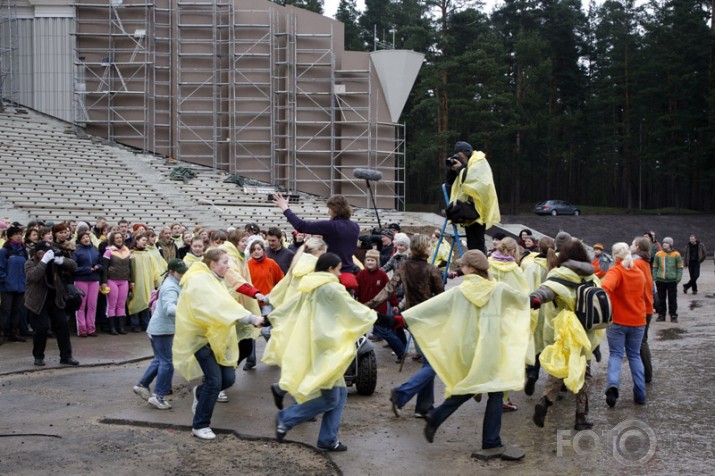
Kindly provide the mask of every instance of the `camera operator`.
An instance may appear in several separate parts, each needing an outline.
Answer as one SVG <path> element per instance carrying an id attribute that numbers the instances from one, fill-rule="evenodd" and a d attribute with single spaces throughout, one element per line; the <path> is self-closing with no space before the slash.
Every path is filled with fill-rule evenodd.
<path id="1" fill-rule="evenodd" d="M 479 250 L 486 253 L 484 237 L 485 231 L 500 220 L 499 204 L 494 184 L 491 168 L 484 153 L 480 151 L 474 151 L 469 143 L 461 141 L 455 144 L 454 155 L 446 160 L 447 170 L 445 183 L 451 188 L 450 202 L 457 200 L 461 202 L 472 201 L 479 216 L 475 221 L 464 225 L 468 249 Z"/>

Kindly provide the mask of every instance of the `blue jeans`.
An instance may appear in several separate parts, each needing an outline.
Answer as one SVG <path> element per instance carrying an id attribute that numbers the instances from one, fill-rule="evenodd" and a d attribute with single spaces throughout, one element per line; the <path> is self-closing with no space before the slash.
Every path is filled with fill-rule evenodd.
<path id="1" fill-rule="evenodd" d="M 166 396 L 171 388 L 174 369 L 173 370 L 172 355 L 173 335 L 151 335 L 150 338 L 151 345 L 154 353 L 154 357 L 149 366 L 138 383 L 148 389 L 156 377 L 156 384 L 154 392 L 157 396 L 162 397 Z"/>
<path id="2" fill-rule="evenodd" d="M 435 373 L 424 355 L 422 357 L 423 367 L 406 382 L 394 390 L 397 398 L 396 404 L 401 409 L 416 393 L 417 397 L 415 411 L 421 413 L 425 413 L 432 409 L 434 402 L 434 383 Z"/>
<path id="3" fill-rule="evenodd" d="M 482 449 L 488 449 L 502 446 L 500 435 L 502 412 L 503 392 L 489 392 L 483 421 L 482 438 Z M 473 395 L 453 395 L 448 398 L 438 407 L 431 412 L 432 420 L 433 424 L 438 427 L 465 402 L 472 399 Z"/>
<path id="4" fill-rule="evenodd" d="M 135 314 L 130 315 L 130 323 L 132 330 L 141 329 L 142 331 L 146 331 L 149 321 L 151 317 L 151 313 L 150 309 L 145 309 Z"/>
<path id="5" fill-rule="evenodd" d="M 204 382 L 198 386 L 196 393 L 198 402 L 192 425 L 192 429 L 200 429 L 210 427 L 210 422 L 219 392 L 232 386 L 235 381 L 235 368 L 218 364 L 214 356 L 213 350 L 207 345 L 200 349 L 194 354 L 204 374 Z"/>
<path id="6" fill-rule="evenodd" d="M 334 447 L 338 441 L 338 432 L 347 398 L 347 387 L 335 387 L 331 389 L 322 391 L 320 396 L 301 404 L 294 404 L 278 412 L 278 426 L 283 428 L 287 431 L 319 414 L 323 413 L 318 441 L 318 446 L 327 447 Z"/>
<path id="7" fill-rule="evenodd" d="M 401 358 L 405 351 L 405 345 L 400 339 L 396 333 L 394 329 L 389 328 L 375 324 L 373 327 L 373 334 L 385 340 L 390 347 L 395 353 L 398 358 Z"/>
<path id="8" fill-rule="evenodd" d="M 645 326 L 640 326 L 636 327 L 613 324 L 607 329 L 607 336 L 609 347 L 608 378 L 607 388 L 614 388 L 618 389 L 624 350 L 628 359 L 634 386 L 634 401 L 641 403 L 645 402 L 646 398 L 646 392 L 644 374 L 644 368 L 640 353 L 640 349 L 644 334 Z"/>

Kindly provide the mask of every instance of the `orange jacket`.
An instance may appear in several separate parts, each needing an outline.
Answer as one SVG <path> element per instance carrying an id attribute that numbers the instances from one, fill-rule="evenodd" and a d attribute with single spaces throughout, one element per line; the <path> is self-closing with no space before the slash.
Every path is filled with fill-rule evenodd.
<path id="1" fill-rule="evenodd" d="M 253 285 L 263 294 L 269 294 L 273 287 L 285 276 L 275 260 L 266 257 L 261 261 L 259 262 L 254 259 L 249 259 L 247 263 Z"/>
<path id="2" fill-rule="evenodd" d="M 646 288 L 646 282 L 642 272 L 635 266 L 630 270 L 623 267 L 619 260 L 615 266 L 610 267 L 601 284 L 602 288 L 606 290 L 610 298 L 613 312 L 613 323 L 630 327 L 645 326 L 646 322 L 646 294 L 652 291 Z"/>

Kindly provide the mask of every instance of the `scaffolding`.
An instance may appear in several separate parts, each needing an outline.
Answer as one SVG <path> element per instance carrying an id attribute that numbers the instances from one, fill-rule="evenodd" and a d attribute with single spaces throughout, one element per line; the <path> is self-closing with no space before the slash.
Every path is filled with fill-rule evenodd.
<path id="1" fill-rule="evenodd" d="M 16 10 L 16 0 L 0 0 L 0 112 L 3 108 L 2 103 L 3 99 L 13 103 L 17 101 L 18 88 L 16 75 L 17 73 L 18 30 Z"/>
<path id="2" fill-rule="evenodd" d="M 79 18 L 76 23 L 76 57 L 75 70 L 77 77 L 75 84 L 76 105 L 79 109 L 75 114 L 76 119 L 92 132 L 100 133 L 110 140 L 122 143 L 131 143 L 145 151 L 149 150 L 153 135 L 149 118 L 153 108 L 149 86 L 153 81 L 153 71 L 149 46 L 151 32 L 150 27 L 153 5 L 142 0 L 110 0 L 106 3 L 91 3 L 97 0 L 77 0 L 74 6 L 106 20 L 105 24 Z"/>
<path id="3" fill-rule="evenodd" d="M 154 80 L 152 86 L 153 106 L 151 121 L 153 125 L 153 132 L 151 149 L 154 153 L 168 157 L 174 156 L 174 149 L 176 118 L 174 112 L 176 108 L 175 99 L 174 72 L 176 61 L 173 53 L 175 49 L 175 11 L 172 0 L 155 0 L 155 5 L 153 9 L 153 44 L 152 55 Z"/>

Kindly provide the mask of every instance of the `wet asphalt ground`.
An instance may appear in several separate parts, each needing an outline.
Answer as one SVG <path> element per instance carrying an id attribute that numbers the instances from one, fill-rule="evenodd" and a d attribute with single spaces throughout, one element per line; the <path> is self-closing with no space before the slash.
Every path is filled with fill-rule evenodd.
<path id="1" fill-rule="evenodd" d="M 712 474 L 715 463 L 715 419 L 711 404 L 715 383 L 715 360 L 711 357 L 715 336 L 715 273 L 711 259 L 703 265 L 698 295 L 684 294 L 679 286 L 679 324 L 652 322 L 650 336 L 654 365 L 654 381 L 647 386 L 648 402 L 643 406 L 633 403 L 629 365 L 624 361 L 621 379 L 621 397 L 615 408 L 608 408 L 604 397 L 608 353 L 606 341 L 602 345 L 604 360 L 594 363 L 590 407 L 594 430 L 577 433 L 573 429 L 575 402 L 570 394 L 550 408 L 544 428 L 537 428 L 530 420 L 545 379 L 544 372 L 532 397 L 513 391 L 511 397 L 520 409 L 503 415 L 502 442 L 519 445 L 526 453 L 525 460 L 478 462 L 469 455 L 480 447 L 484 403 L 468 402 L 440 428 L 432 445 L 423 438 L 424 421 L 412 417 L 413 401 L 406 406 L 400 419 L 393 416 L 388 399 L 390 389 L 406 381 L 420 366 L 410 359 L 400 373 L 389 350 L 377 344 L 379 370 L 377 391 L 370 397 L 359 396 L 351 388 L 339 438 L 350 448 L 346 453 L 323 454 L 314 450 L 319 423 L 307 423 L 289 432 L 287 444 L 279 445 L 273 439 L 275 410 L 268 388 L 278 377 L 278 369 L 260 364 L 255 371 L 237 370 L 237 384 L 228 391 L 230 403 L 217 404 L 211 427 L 222 432 L 216 441 L 207 443 L 188 436 L 191 422 L 190 384 L 175 376 L 171 410 L 160 411 L 139 400 L 130 390 L 145 370 L 151 351 L 146 335 L 102 336 L 95 339 L 72 338 L 75 357 L 83 364 L 75 368 L 60 367 L 55 342 L 48 341 L 47 368 L 33 367 L 30 342 L 0 345 L 0 401 L 3 408 L 0 429 L 0 474 L 44 474 L 60 471 L 66 474 L 205 474 L 218 472 L 257 474 L 472 474 L 476 473 L 539 474 Z M 443 387 L 437 382 L 436 395 L 440 403 Z"/>

